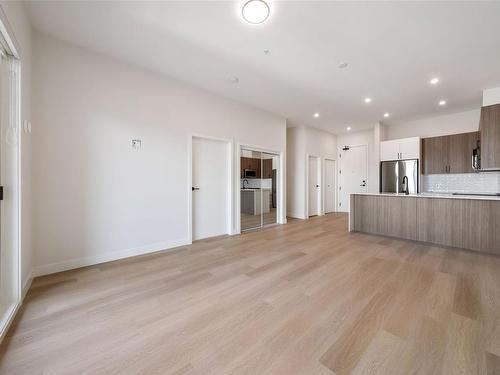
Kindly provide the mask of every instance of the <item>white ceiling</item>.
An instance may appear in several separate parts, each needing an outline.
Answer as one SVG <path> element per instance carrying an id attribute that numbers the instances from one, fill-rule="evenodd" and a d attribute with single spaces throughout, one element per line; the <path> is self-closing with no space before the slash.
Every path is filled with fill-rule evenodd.
<path id="1" fill-rule="evenodd" d="M 341 133 L 348 124 L 355 130 L 368 128 L 383 118 L 383 112 L 391 112 L 390 123 L 417 117 L 460 111 L 481 106 L 481 89 L 500 86 L 500 2 L 341 2 L 311 1 L 269 2 L 272 12 L 270 19 L 260 26 L 244 23 L 239 16 L 242 2 L 185 1 L 181 2 L 51 2 L 35 1 L 27 5 L 34 28 L 41 32 L 185 81 L 219 94 L 283 116 L 295 124 L 302 124 Z M 428 82 L 435 75 L 442 81 L 436 86 L 431 86 Z M 362 101 L 367 95 L 374 100 L 369 106 Z M 443 108 L 436 104 L 442 98 L 449 103 Z M 342 61 L 350 65 L 345 69 L 337 68 Z M 230 83 L 231 76 L 239 77 L 239 83 Z M 321 113 L 318 119 L 312 118 L 315 112 Z"/>

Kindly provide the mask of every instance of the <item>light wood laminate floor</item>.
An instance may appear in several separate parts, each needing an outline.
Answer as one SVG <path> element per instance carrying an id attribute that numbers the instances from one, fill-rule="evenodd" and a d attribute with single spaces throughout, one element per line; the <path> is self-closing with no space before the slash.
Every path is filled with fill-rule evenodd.
<path id="1" fill-rule="evenodd" d="M 348 233 L 346 215 L 328 215 L 305 221 L 291 220 L 289 224 L 236 236 L 206 240 L 172 251 L 104 264 L 36 279 L 14 324 L 1 346 L 0 373 L 5 374 L 343 374 L 500 374 L 500 257 L 357 233 Z"/>
<path id="2" fill-rule="evenodd" d="M 277 217 L 276 208 L 270 208 L 270 211 L 262 215 L 254 215 L 242 213 L 241 212 L 240 221 L 242 231 L 246 230 L 250 230 L 258 228 L 263 224 L 264 226 L 268 225 L 277 224 Z"/>

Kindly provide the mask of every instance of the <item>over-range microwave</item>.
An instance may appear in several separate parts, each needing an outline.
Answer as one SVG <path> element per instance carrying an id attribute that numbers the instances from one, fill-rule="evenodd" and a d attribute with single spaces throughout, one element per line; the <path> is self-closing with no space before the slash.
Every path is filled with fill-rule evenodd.
<path id="1" fill-rule="evenodd" d="M 244 169 L 244 178 L 256 178 L 257 176 L 256 170 L 250 169 Z"/>

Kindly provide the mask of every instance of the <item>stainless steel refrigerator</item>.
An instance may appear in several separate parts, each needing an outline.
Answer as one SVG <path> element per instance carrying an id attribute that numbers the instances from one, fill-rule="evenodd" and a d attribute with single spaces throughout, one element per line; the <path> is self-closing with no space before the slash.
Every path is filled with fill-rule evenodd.
<path id="1" fill-rule="evenodd" d="M 417 194 L 419 191 L 419 169 L 418 160 L 413 160 L 385 161 L 380 163 L 380 192 L 386 193 Z"/>

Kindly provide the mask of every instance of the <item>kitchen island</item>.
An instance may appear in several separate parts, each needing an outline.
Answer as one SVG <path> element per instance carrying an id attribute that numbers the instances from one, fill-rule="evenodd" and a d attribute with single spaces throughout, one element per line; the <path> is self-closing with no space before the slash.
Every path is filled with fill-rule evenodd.
<path id="1" fill-rule="evenodd" d="M 489 253 L 500 255 L 500 196 L 478 196 L 443 194 L 428 194 L 408 195 L 384 193 L 356 193 L 350 195 L 349 226 L 349 231 L 355 231 L 419 241 Z"/>
<path id="2" fill-rule="evenodd" d="M 270 202 L 271 188 L 241 188 L 241 213 L 253 215 L 259 215 L 263 213 L 270 213 Z"/>

